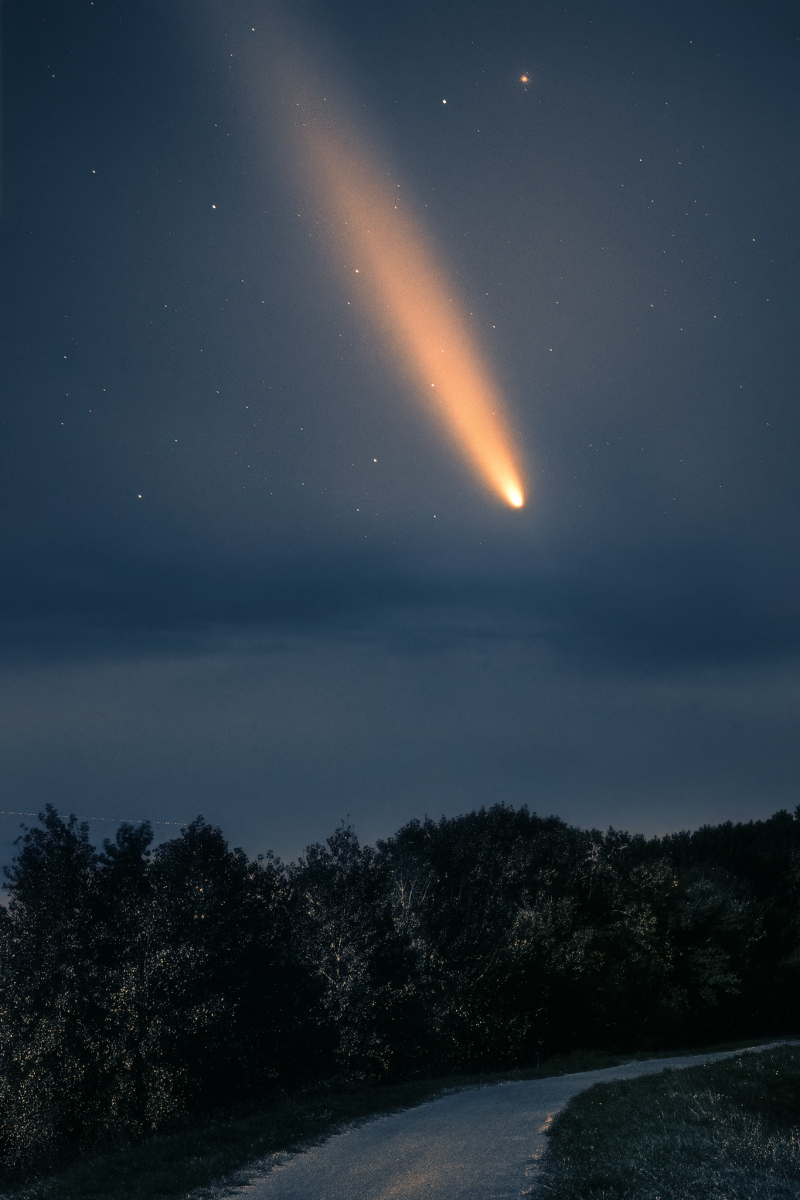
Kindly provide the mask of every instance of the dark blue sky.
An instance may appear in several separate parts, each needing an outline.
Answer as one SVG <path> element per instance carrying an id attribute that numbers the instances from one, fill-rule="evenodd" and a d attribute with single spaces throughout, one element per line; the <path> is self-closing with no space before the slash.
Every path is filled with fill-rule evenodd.
<path id="1" fill-rule="evenodd" d="M 492 500 L 428 419 L 335 263 L 275 131 L 281 120 L 270 64 L 281 54 L 274 7 L 259 0 L 213 3 L 6 0 L 3 11 L 2 346 L 0 745 L 5 812 L 36 811 L 49 801 L 66 813 L 184 822 L 201 812 L 252 854 L 269 847 L 290 858 L 350 814 L 363 839 L 387 835 L 407 820 L 507 800 L 581 824 L 655 832 L 764 815 L 800 801 L 797 356 L 798 16 L 782 3 L 318 3 L 292 4 L 292 36 L 318 65 L 320 85 L 347 96 L 440 252 L 507 400 L 534 486 L 530 503 L 517 513 Z M 6 861 L 20 818 L 4 815 L 0 835 Z"/>

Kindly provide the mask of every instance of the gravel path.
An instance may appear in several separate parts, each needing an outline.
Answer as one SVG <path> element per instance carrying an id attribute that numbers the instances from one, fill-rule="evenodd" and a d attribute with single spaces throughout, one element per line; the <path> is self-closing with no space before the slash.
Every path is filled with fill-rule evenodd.
<path id="1" fill-rule="evenodd" d="M 220 1198 L 246 1195 L 252 1200 L 516 1200 L 531 1190 L 536 1172 L 536 1161 L 546 1147 L 543 1126 L 577 1093 L 599 1082 L 627 1078 L 695 1065 L 741 1053 L 733 1052 L 659 1059 L 551 1078 L 495 1084 L 454 1093 L 393 1115 L 377 1118 L 333 1136 L 323 1143 L 296 1154 L 276 1154 L 256 1165 L 249 1184 L 220 1193 Z"/>

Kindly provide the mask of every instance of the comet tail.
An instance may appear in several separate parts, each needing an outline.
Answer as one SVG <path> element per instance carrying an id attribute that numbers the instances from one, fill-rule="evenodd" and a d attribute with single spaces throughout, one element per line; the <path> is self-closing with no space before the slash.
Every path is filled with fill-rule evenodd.
<path id="1" fill-rule="evenodd" d="M 333 249 L 404 368 L 414 380 L 427 409 L 434 414 L 483 482 L 509 505 L 518 508 L 524 504 L 523 483 L 503 399 L 480 352 L 464 315 L 460 312 L 445 272 L 429 239 L 400 199 L 400 191 L 341 119 L 333 119 L 327 106 L 308 99 L 308 89 L 303 99 L 294 105 L 295 130 L 306 166 L 305 177 L 313 195 L 321 227 L 326 229 Z"/>

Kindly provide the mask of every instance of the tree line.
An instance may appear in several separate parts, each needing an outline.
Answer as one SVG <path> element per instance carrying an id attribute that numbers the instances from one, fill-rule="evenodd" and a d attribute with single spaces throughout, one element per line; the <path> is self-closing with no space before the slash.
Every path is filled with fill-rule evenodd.
<path id="1" fill-rule="evenodd" d="M 200 817 L 153 851 L 150 825 L 124 826 L 97 851 L 74 816 L 65 821 L 49 804 L 36 827 L 26 829 L 5 879 L 9 908 L 0 907 L 0 1157 L 7 1173 L 43 1166 L 70 1150 L 141 1139 L 189 1115 L 314 1080 L 391 1079 L 532 1064 L 569 1049 L 647 1050 L 798 1030 L 800 985 L 800 808 L 745 825 L 728 823 L 658 838 L 578 828 L 501 804 L 451 819 L 412 821 L 384 842 L 363 846 L 348 823 L 289 865 L 270 854 L 251 860 Z"/>

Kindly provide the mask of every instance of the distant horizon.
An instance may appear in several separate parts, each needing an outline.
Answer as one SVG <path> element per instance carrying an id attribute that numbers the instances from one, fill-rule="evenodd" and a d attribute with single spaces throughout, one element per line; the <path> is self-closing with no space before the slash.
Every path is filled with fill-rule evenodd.
<path id="1" fill-rule="evenodd" d="M 766 815 L 736 820 L 730 818 L 703 822 L 693 827 L 685 826 L 650 832 L 611 825 L 604 827 L 585 825 L 565 820 L 556 813 L 536 809 L 527 804 L 509 805 L 498 800 L 497 804 L 516 812 L 526 810 L 532 818 L 560 820 L 565 826 L 585 832 L 598 832 L 604 836 L 611 832 L 632 837 L 642 836 L 648 842 L 681 833 L 694 833 L 703 828 L 715 828 L 729 824 L 735 827 L 764 823 L 782 814 L 800 820 L 800 802 L 791 809 L 782 806 Z M 208 826 L 219 828 L 230 849 L 242 848 L 249 860 L 256 860 L 259 854 L 266 854 L 269 849 L 278 860 L 287 866 L 298 861 L 311 846 L 326 845 L 329 838 L 347 822 L 347 814 L 326 834 L 306 842 L 301 850 L 290 856 L 279 853 L 271 845 L 251 852 L 244 846 L 240 847 L 227 837 L 224 825 L 219 822 L 207 820 L 204 813 L 197 813 L 185 822 L 153 822 L 153 839 L 149 847 L 154 850 L 159 845 L 180 836 L 181 832 L 201 816 Z M 89 841 L 99 853 L 106 838 L 113 843 L 116 830 L 127 824 L 137 828 L 149 822 L 147 818 L 129 821 L 112 818 L 83 817 L 75 813 L 79 827 L 85 821 L 89 826 Z M 370 839 L 362 837 L 353 822 L 349 826 L 362 846 L 376 846 L 378 842 L 386 841 L 416 820 L 423 824 L 430 819 L 436 824 L 442 821 L 454 821 L 493 808 L 492 803 L 470 809 L 434 817 L 429 814 L 403 822 L 389 833 L 381 833 Z M 101 821 L 110 828 L 101 830 L 96 838 L 92 831 L 92 822 L 99 825 Z M 73 814 L 56 809 L 57 814 L 66 824 Z M 3 814 L 32 818 L 35 825 L 39 814 Z M 0 866 L 10 866 L 13 854 Z M 24 831 L 20 828 L 20 836 L 24 836 Z"/>

